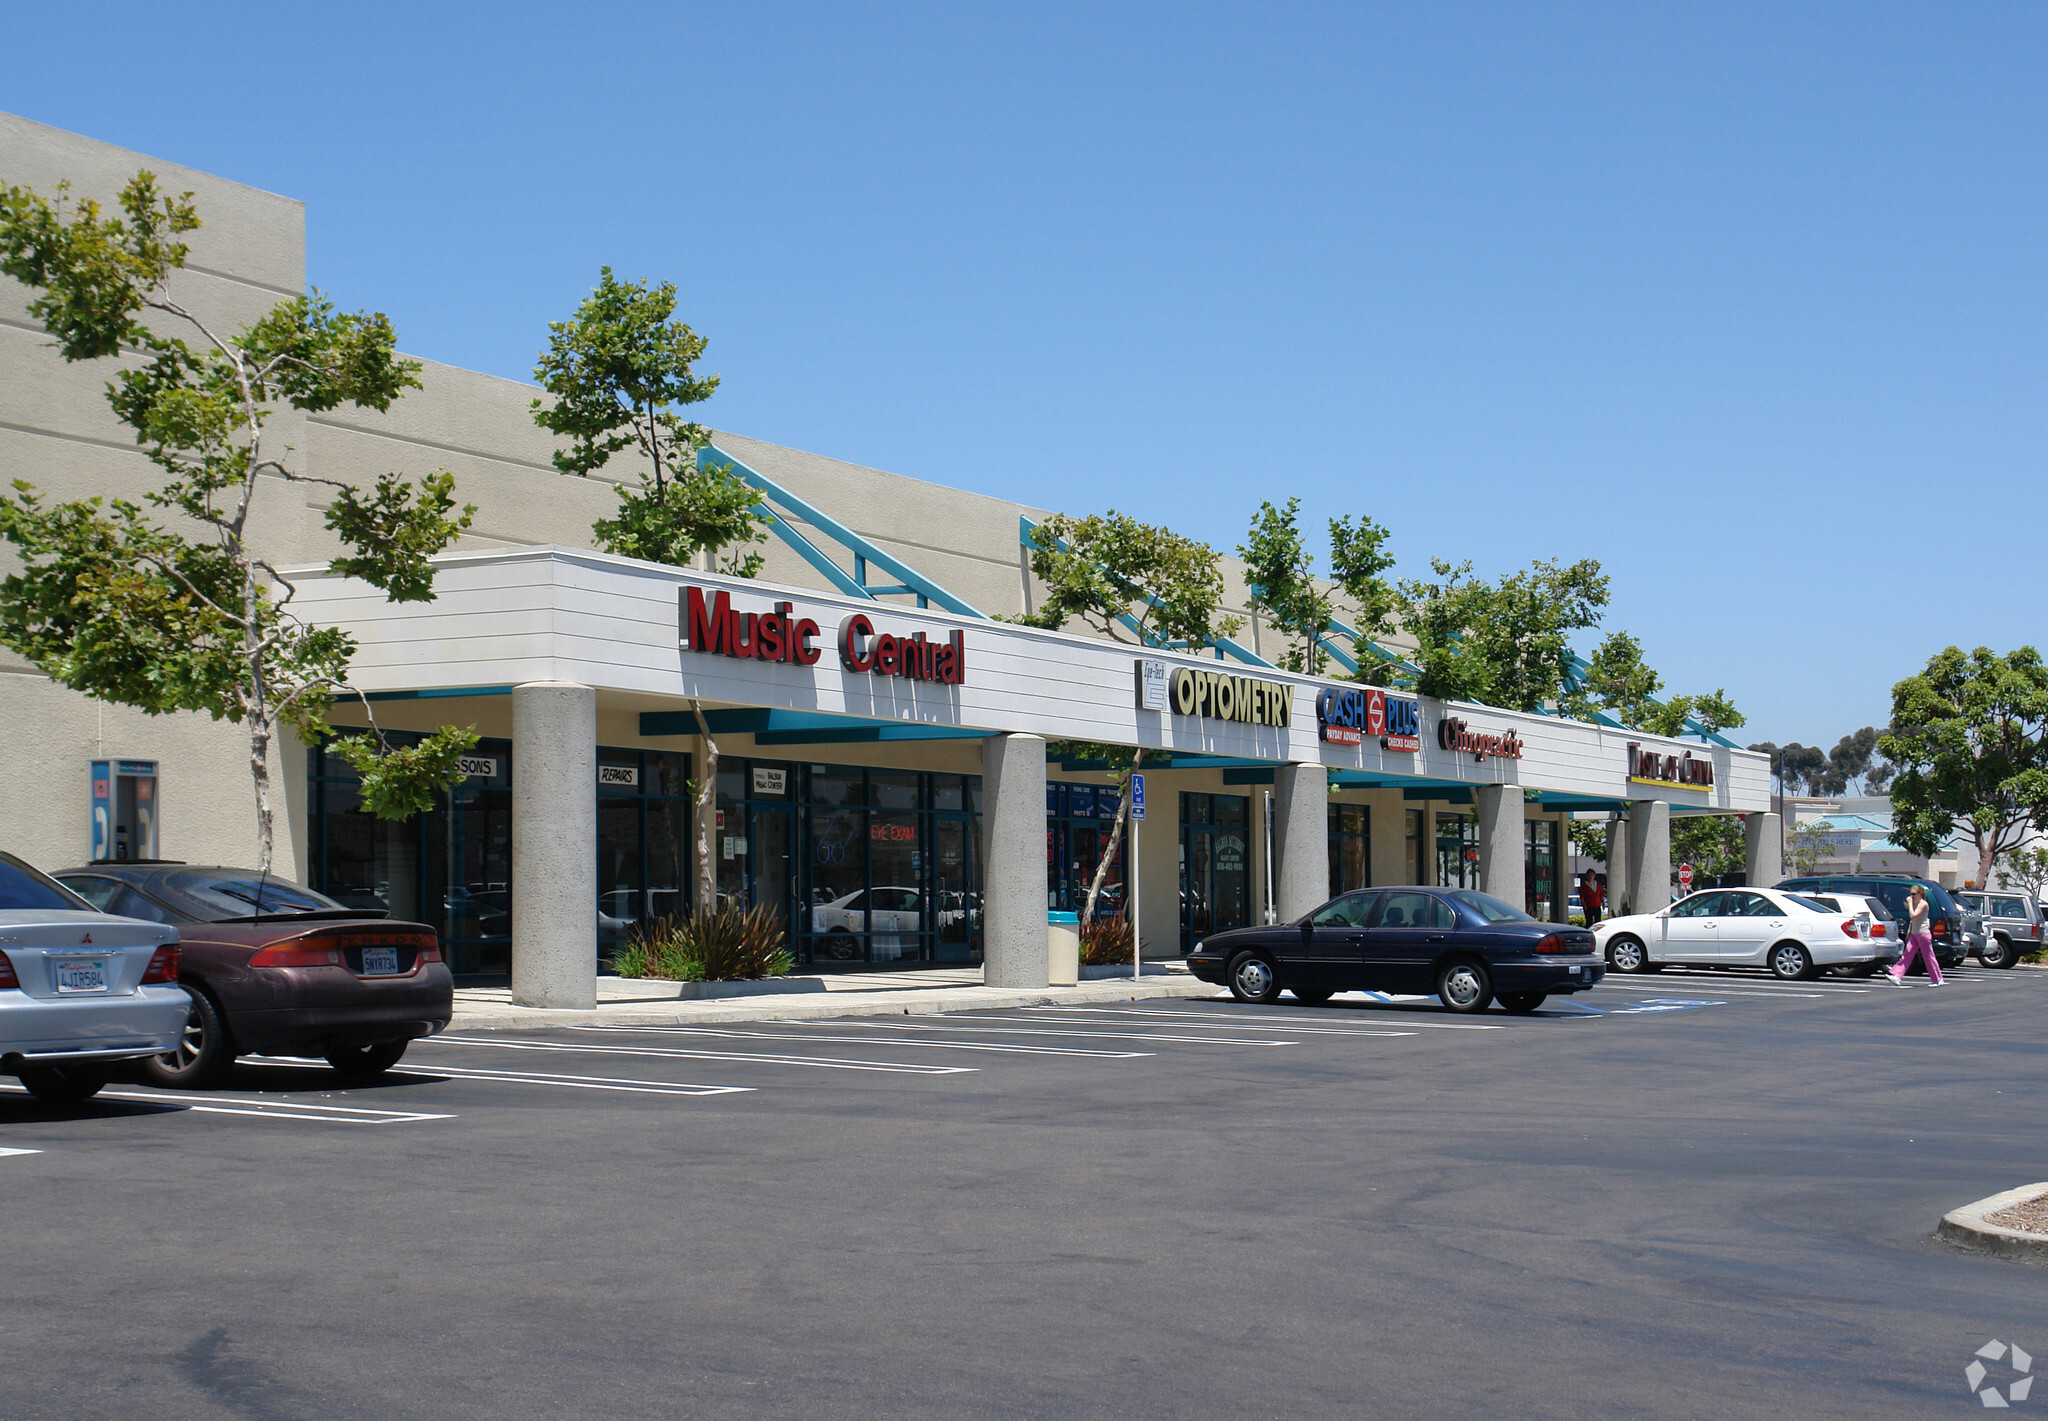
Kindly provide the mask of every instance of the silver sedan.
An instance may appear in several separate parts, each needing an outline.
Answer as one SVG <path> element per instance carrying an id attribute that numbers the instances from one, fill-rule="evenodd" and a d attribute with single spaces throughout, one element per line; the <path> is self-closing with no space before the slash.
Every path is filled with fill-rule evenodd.
<path id="1" fill-rule="evenodd" d="M 189 997 L 177 983 L 179 947 L 176 927 L 105 914 L 14 856 L 0 852 L 0 1074 L 14 1074 L 31 1093 L 49 1103 L 72 1103 L 92 1096 L 106 1083 L 111 1065 L 175 1050 L 189 1010 Z"/>

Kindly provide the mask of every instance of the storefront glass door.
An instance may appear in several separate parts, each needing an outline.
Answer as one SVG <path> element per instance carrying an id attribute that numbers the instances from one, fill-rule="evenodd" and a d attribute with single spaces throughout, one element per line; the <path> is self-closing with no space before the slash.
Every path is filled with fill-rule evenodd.
<path id="1" fill-rule="evenodd" d="M 1477 821 L 1470 815 L 1440 813 L 1436 815 L 1437 885 L 1448 888 L 1480 888 Z"/>
<path id="2" fill-rule="evenodd" d="M 1250 910 L 1248 802 L 1247 797 L 1182 792 L 1180 850 L 1183 950 L 1210 932 L 1248 925 Z"/>

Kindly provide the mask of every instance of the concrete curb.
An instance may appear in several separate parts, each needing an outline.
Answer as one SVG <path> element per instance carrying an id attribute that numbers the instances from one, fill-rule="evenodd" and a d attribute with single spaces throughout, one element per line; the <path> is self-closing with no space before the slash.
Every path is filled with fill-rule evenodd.
<path id="1" fill-rule="evenodd" d="M 2025 1261 L 2048 1263 L 2048 1235 L 2019 1231 L 1988 1222 L 1985 1216 L 2048 1193 L 2048 1181 L 2012 1189 L 1954 1210 L 1944 1216 L 1937 1229 L 1937 1236 L 1959 1246 Z"/>
<path id="2" fill-rule="evenodd" d="M 458 1006 L 448 1031 L 530 1030 L 594 1025 L 639 1026 L 680 1025 L 884 1015 L 906 1015 L 1023 1007 L 1096 1004 L 1153 999 L 1212 998 L 1224 989 L 1176 974 L 1173 978 L 1092 982 L 1074 987 L 1015 989 L 970 986 L 870 993 L 849 991 L 641 1004 L 591 1010 L 502 1007 L 481 1008 Z"/>

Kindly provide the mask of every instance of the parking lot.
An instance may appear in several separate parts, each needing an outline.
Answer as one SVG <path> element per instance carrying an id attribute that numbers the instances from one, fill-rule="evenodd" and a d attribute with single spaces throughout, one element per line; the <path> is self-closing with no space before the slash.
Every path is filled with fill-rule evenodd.
<path id="1" fill-rule="evenodd" d="M 1993 1336 L 2048 1354 L 2042 1273 L 1957 1252 L 1930 1239 L 1944 1209 L 2047 1174 L 2040 1025 L 2048 972 L 1962 969 L 1943 988 L 1686 971 L 1615 980 L 1528 1017 L 1454 1018 L 1429 1001 L 1347 995 L 1322 1008 L 1200 1000 L 799 1022 L 458 1034 L 420 1045 L 379 1085 L 340 1091 L 323 1064 L 251 1059 L 223 1090 L 180 1094 L 117 1083 L 87 1109 L 53 1114 L 10 1089 L 1 1101 L 0 1168 L 10 1230 L 4 1417 L 166 1416 L 615 1415 L 1922 1415 L 1975 1402 L 1961 1380 L 1972 1351 Z"/>

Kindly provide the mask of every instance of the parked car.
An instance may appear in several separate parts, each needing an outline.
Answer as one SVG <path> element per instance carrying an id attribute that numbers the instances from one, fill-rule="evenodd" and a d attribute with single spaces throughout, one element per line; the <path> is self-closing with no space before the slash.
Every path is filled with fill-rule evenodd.
<path id="1" fill-rule="evenodd" d="M 1808 980 L 1824 968 L 1843 966 L 1869 971 L 1898 955 L 1889 929 L 1863 912 L 1846 912 L 1816 899 L 1778 889 L 1707 889 L 1686 896 L 1660 911 L 1605 920 L 1594 932 L 1599 949 L 1616 972 L 1652 972 L 1666 965 L 1717 967 L 1765 967 L 1782 980 Z"/>
<path id="2" fill-rule="evenodd" d="M 0 1073 L 13 1074 L 37 1099 L 66 1104 L 89 1098 L 103 1088 L 113 1064 L 151 1057 L 174 1046 L 186 1018 L 186 997 L 177 984 L 180 952 L 177 930 L 161 922 L 108 915 L 12 855 L 0 853 Z"/>
<path id="3" fill-rule="evenodd" d="M 1880 966 L 1888 966 L 1904 953 L 1904 936 L 1882 899 L 1843 893 L 1815 893 L 1798 895 L 1809 898 L 1830 910 L 1852 915 L 1867 915 L 1870 938 L 1885 945 L 1883 955 L 1868 962 L 1836 967 L 1832 970 L 1843 975 L 1863 977 L 1873 975 Z"/>
<path id="4" fill-rule="evenodd" d="M 1437 995 L 1445 1007 L 1460 1013 L 1480 1013 L 1496 998 L 1508 1012 L 1531 1013 L 1550 995 L 1582 991 L 1600 982 L 1606 970 L 1594 955 L 1592 932 L 1539 922 L 1519 908 L 1481 892 L 1413 886 L 1361 890 L 1341 895 L 1292 923 L 1213 932 L 1194 945 L 1185 958 L 1191 973 L 1202 980 L 1224 985 L 1241 1001 L 1270 1004 L 1284 988 L 1306 1004 L 1322 1004 L 1338 992 L 1358 990 Z"/>
<path id="5" fill-rule="evenodd" d="M 1944 969 L 1960 965 L 1973 947 L 1972 939 L 1981 930 L 1977 916 L 1966 912 L 1943 886 L 1930 880 L 1907 875 L 1859 874 L 1789 878 L 1776 885 L 1778 890 L 1795 893 L 1842 893 L 1879 898 L 1899 923 L 1908 921 L 1906 903 L 1909 890 L 1917 882 L 1923 889 L 1930 905 L 1930 931 L 1937 960 Z"/>
<path id="6" fill-rule="evenodd" d="M 1954 893 L 1958 904 L 1983 918 L 1986 939 L 1975 951 L 1985 967 L 2006 968 L 2014 966 L 2021 956 L 2039 950 L 2043 944 L 2043 914 L 2040 904 L 2027 893 L 1965 891 Z"/>
<path id="7" fill-rule="evenodd" d="M 102 910 L 177 927 L 183 949 L 177 979 L 187 996 L 182 1035 L 171 1049 L 144 1064 L 145 1077 L 159 1085 L 190 1089 L 219 1082 L 242 1053 L 323 1057 L 347 1078 L 369 1080 L 397 1063 L 411 1041 L 443 1031 L 451 1020 L 453 983 L 432 927 L 348 907 L 293 882 L 243 869 L 172 864 L 99 863 L 55 875 L 67 887 Z"/>
<path id="8" fill-rule="evenodd" d="M 865 932 L 883 935 L 870 940 L 872 960 L 893 960 L 905 955 L 906 946 L 914 956 L 915 947 L 904 943 L 900 935 L 916 935 L 921 925 L 922 897 L 917 889 L 895 886 L 879 886 L 843 895 L 812 908 L 812 932 L 825 935 L 818 951 L 835 960 L 854 961 L 863 955 L 857 934 Z"/>

